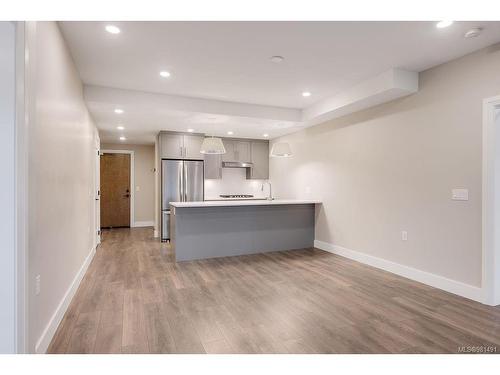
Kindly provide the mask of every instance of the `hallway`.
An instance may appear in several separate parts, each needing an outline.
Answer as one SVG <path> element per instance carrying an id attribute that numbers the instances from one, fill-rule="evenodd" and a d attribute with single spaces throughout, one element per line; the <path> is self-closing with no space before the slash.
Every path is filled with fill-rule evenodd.
<path id="1" fill-rule="evenodd" d="M 104 230 L 102 243 L 49 348 L 48 353 L 382 353 L 392 352 L 413 353 L 457 353 L 462 346 L 498 347 L 500 343 L 500 308 L 490 307 L 318 250 L 293 251 L 180 263 L 176 264 L 168 246 L 154 239 L 150 228 Z"/>

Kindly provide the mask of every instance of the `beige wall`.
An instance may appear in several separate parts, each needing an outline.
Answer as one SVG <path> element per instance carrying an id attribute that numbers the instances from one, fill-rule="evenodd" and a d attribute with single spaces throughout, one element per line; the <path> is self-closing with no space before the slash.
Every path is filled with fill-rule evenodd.
<path id="1" fill-rule="evenodd" d="M 134 151 L 135 167 L 135 201 L 134 210 L 135 222 L 148 222 L 154 225 L 155 215 L 155 175 L 154 171 L 155 165 L 155 152 L 154 145 L 139 145 L 117 144 L 107 144 L 101 144 L 101 150 L 129 150 Z M 139 191 L 136 190 L 139 186 Z"/>
<path id="2" fill-rule="evenodd" d="M 33 352 L 39 343 L 38 349 L 43 351 L 55 328 L 62 309 L 58 308 L 94 248 L 94 206 L 95 148 L 96 138 L 95 127 L 83 100 L 82 83 L 56 22 L 28 22 L 26 36 L 29 55 L 27 79 L 27 98 L 29 119 L 29 238 L 28 243 L 29 258 L 28 289 L 29 307 L 29 350 Z M 35 294 L 35 278 L 40 275 L 40 295 Z"/>
<path id="3" fill-rule="evenodd" d="M 426 71 L 420 74 L 420 90 L 416 94 L 341 118 L 277 139 L 290 142 L 295 157 L 287 159 L 271 159 L 271 178 L 276 195 L 280 198 L 296 198 L 313 197 L 323 200 L 323 207 L 317 217 L 316 239 L 476 286 L 481 285 L 481 188 L 482 148 L 482 99 L 500 94 L 500 48 L 494 46 Z M 451 188 L 469 188 L 470 201 L 465 202 L 450 200 Z M 408 230 L 408 241 L 401 241 L 401 230 Z"/>

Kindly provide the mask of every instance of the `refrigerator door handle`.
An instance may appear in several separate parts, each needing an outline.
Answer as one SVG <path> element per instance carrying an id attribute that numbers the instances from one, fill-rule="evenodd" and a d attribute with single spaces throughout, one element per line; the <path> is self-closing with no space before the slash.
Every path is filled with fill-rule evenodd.
<path id="1" fill-rule="evenodd" d="M 184 184 L 183 189 L 184 201 L 187 201 L 188 184 L 187 171 L 187 167 L 185 161 L 183 164 L 183 176 Z"/>
<path id="2" fill-rule="evenodd" d="M 179 193 L 181 203 L 183 200 L 184 202 L 183 187 L 183 164 L 181 161 L 181 168 L 178 169 L 179 173 L 178 179 L 179 187 Z"/>

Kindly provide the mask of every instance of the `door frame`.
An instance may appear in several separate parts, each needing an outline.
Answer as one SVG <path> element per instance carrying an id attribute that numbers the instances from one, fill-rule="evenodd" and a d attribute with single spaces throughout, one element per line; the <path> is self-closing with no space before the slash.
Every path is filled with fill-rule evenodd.
<path id="1" fill-rule="evenodd" d="M 130 228 L 135 227 L 135 219 L 134 215 L 135 211 L 134 209 L 135 203 L 135 169 L 134 150 L 117 150 L 105 149 L 100 151 L 101 156 L 106 153 L 111 154 L 130 154 L 130 195 L 131 193 L 130 200 Z"/>
<path id="2" fill-rule="evenodd" d="M 500 187 L 495 187 L 495 179 L 499 179 L 500 176 L 495 176 L 495 161 L 497 153 L 500 153 L 500 141 L 497 142 L 497 132 L 500 132 L 500 127 L 496 123 L 496 113 L 500 108 L 500 96 L 483 99 L 483 138 L 482 181 L 482 266 L 483 270 L 482 275 L 483 303 L 495 306 L 500 304 L 500 243 L 499 239 L 495 239 L 495 228 L 500 226 L 500 212 L 495 213 L 495 204 L 500 198 Z"/>
<path id="3" fill-rule="evenodd" d="M 16 85 L 15 153 L 15 167 L 16 171 L 15 184 L 15 213 L 16 240 L 15 244 L 16 264 L 15 293 L 16 297 L 15 316 L 16 322 L 15 331 L 16 353 L 29 353 L 28 316 L 28 268 L 29 264 L 28 251 L 28 221 L 29 217 L 28 204 L 28 186 L 29 176 L 28 172 L 29 142 L 29 124 L 33 122 L 35 110 L 33 96 L 33 69 L 36 57 L 33 49 L 27 50 L 29 40 L 33 35 L 35 26 L 33 22 L 16 21 L 16 59 L 15 63 Z M 29 51 L 30 59 L 25 59 Z"/>
<path id="4" fill-rule="evenodd" d="M 95 153 L 94 184 L 94 199 L 95 197 L 94 206 L 94 228 L 95 238 L 94 243 L 96 251 L 101 242 L 100 212 L 100 156 L 101 156 L 99 135 L 97 130 L 95 130 Z"/>

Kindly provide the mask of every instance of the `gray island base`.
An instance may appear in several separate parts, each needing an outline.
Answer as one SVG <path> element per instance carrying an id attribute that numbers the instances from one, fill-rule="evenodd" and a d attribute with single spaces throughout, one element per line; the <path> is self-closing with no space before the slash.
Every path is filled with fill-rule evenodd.
<path id="1" fill-rule="evenodd" d="M 313 247 L 314 241 L 315 211 L 316 201 L 284 201 L 244 202 L 239 203 L 233 202 L 172 202 L 171 235 L 171 245 L 175 253 L 176 261 L 185 261 L 210 258 L 242 255 Z"/>

